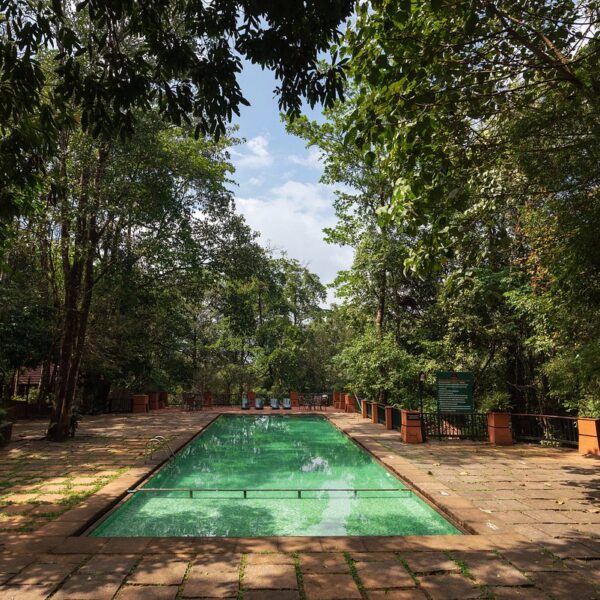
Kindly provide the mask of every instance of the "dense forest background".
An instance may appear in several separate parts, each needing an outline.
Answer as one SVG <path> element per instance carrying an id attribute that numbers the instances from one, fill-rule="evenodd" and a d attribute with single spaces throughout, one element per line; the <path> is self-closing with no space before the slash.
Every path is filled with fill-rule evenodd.
<path id="1" fill-rule="evenodd" d="M 341 35 L 336 29 L 350 13 L 353 4 L 315 3 L 321 12 L 301 14 L 303 3 L 293 3 L 303 20 L 292 25 L 282 11 L 248 13 L 245 30 L 236 2 L 203 8 L 204 72 L 193 60 L 198 32 L 186 32 L 187 14 L 173 30 L 173 53 L 154 45 L 156 30 L 171 27 L 123 3 L 122 11 L 104 13 L 97 2 L 86 3 L 68 16 L 48 6 L 47 20 L 32 20 L 42 32 L 19 26 L 17 10 L 0 23 L 3 31 L 0 146 L 3 170 L 2 259 L 0 270 L 0 384 L 4 398 L 12 394 L 11 380 L 19 367 L 47 366 L 35 402 L 52 401 L 62 415 L 85 396 L 109 386 L 134 390 L 208 390 L 239 395 L 249 389 L 280 396 L 292 389 L 317 392 L 339 388 L 369 399 L 410 407 L 417 405 L 419 372 L 428 373 L 428 402 L 432 402 L 435 370 L 473 371 L 477 408 L 600 416 L 600 47 L 597 2 L 435 1 L 423 2 L 376 1 L 360 4 Z M 279 90 L 288 130 L 322 152 L 324 182 L 337 186 L 337 226 L 323 232 L 329 242 L 354 248 L 354 265 L 336 277 L 337 305 L 325 308 L 326 289 L 316 276 L 291 257 L 272 255 L 236 212 L 230 150 L 239 142 L 225 124 L 244 98 L 234 82 L 240 64 L 223 57 L 233 51 L 275 70 L 284 83 Z M 302 97 L 326 103 L 325 123 L 310 122 L 299 111 Z M 223 32 L 235 32 L 237 45 L 225 48 L 216 41 Z M 177 89 L 157 86 L 156 79 L 183 80 Z M 199 85 L 210 68 L 216 87 Z M 320 61 L 326 47 L 331 49 L 332 64 Z M 155 62 L 143 63 L 151 47 Z M 293 32 L 299 42 L 285 48 Z"/>

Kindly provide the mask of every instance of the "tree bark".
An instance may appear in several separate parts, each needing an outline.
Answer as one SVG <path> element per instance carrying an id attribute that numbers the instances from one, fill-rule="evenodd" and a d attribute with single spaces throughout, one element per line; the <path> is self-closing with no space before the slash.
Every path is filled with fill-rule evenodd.
<path id="1" fill-rule="evenodd" d="M 76 206 L 76 217 L 71 216 L 72 207 L 66 194 L 62 197 L 63 205 L 61 231 L 62 262 L 64 281 L 64 313 L 58 369 L 58 386 L 56 400 L 47 435 L 48 440 L 62 441 L 68 438 L 72 411 L 76 396 L 78 379 L 84 348 L 94 283 L 94 264 L 98 243 L 98 226 L 96 212 L 96 198 L 107 153 L 106 147 L 102 145 L 99 150 L 93 178 L 88 167 L 84 166 L 80 177 L 79 200 Z M 73 234 L 70 233 L 74 221 Z"/>

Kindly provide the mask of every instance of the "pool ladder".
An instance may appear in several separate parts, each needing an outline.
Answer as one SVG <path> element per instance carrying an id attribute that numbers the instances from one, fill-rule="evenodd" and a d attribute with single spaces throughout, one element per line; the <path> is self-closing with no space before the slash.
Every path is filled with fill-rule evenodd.
<path id="1" fill-rule="evenodd" d="M 172 448 L 167 439 L 163 436 L 157 435 L 148 440 L 145 447 L 144 454 L 144 463 L 148 460 L 153 458 L 155 452 L 159 450 L 164 450 L 166 453 L 166 459 L 176 456 Z"/>

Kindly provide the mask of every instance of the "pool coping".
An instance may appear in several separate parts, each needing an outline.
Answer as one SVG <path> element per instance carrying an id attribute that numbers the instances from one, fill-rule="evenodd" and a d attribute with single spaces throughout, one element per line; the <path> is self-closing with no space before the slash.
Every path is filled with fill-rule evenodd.
<path id="1" fill-rule="evenodd" d="M 224 548 L 241 547 L 247 548 L 268 546 L 289 552 L 308 547 L 345 548 L 360 548 L 373 549 L 385 547 L 387 539 L 395 548 L 399 545 L 424 549 L 457 548 L 494 548 L 493 542 L 481 540 L 482 535 L 494 537 L 500 533 L 484 527 L 488 517 L 463 498 L 456 496 L 441 500 L 430 493 L 427 486 L 406 470 L 423 474 L 406 460 L 407 469 L 400 470 L 386 460 L 385 453 L 360 440 L 334 420 L 351 417 L 344 413 L 325 413 L 317 412 L 364 450 L 380 464 L 417 492 L 419 496 L 465 534 L 460 535 L 404 536 L 260 536 L 249 538 L 221 537 L 138 537 L 93 538 L 86 534 L 98 526 L 128 495 L 128 490 L 138 486 L 164 466 L 170 458 L 152 459 L 145 464 L 133 467 L 92 495 L 79 505 L 69 510 L 33 533 L 12 536 L 8 543 L 19 545 L 20 541 L 29 545 L 33 539 L 38 547 L 50 551 L 60 539 L 60 544 L 67 540 L 70 547 L 95 549 L 117 547 L 123 545 L 155 543 L 185 549 L 207 544 L 214 552 L 217 545 Z M 256 415 L 269 414 L 241 411 L 212 411 L 210 420 L 195 427 L 193 431 L 178 435 L 170 441 L 175 454 L 224 414 Z M 284 413 L 302 416 L 316 414 L 311 411 Z M 453 511 L 475 510 L 468 517 Z M 453 507 L 457 498 L 463 506 Z M 460 542 L 456 540 L 472 540 Z"/>

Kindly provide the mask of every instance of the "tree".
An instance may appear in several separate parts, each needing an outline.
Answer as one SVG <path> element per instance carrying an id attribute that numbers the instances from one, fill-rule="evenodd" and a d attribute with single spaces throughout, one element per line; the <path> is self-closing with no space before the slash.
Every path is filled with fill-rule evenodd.
<path id="1" fill-rule="evenodd" d="M 341 94 L 344 59 L 324 69 L 316 57 L 338 38 L 338 25 L 352 13 L 352 0 L 310 2 L 295 0 L 284 4 L 225 0 L 207 3 L 193 0 L 144 2 L 86 0 L 75 5 L 59 1 L 32 3 L 25 0 L 5 0 L 0 3 L 0 69 L 3 83 L 0 90 L 0 234 L 6 237 L 5 223 L 35 199 L 32 189 L 44 174 L 46 162 L 60 150 L 62 133 L 67 128 L 107 139 L 132 135 L 137 113 L 152 109 L 176 125 L 189 125 L 195 133 L 222 135 L 233 114 L 239 114 L 239 106 L 247 103 L 237 82 L 243 59 L 273 70 L 281 85 L 277 89 L 283 111 L 298 113 L 303 96 L 312 105 L 319 101 L 328 104 Z"/>

